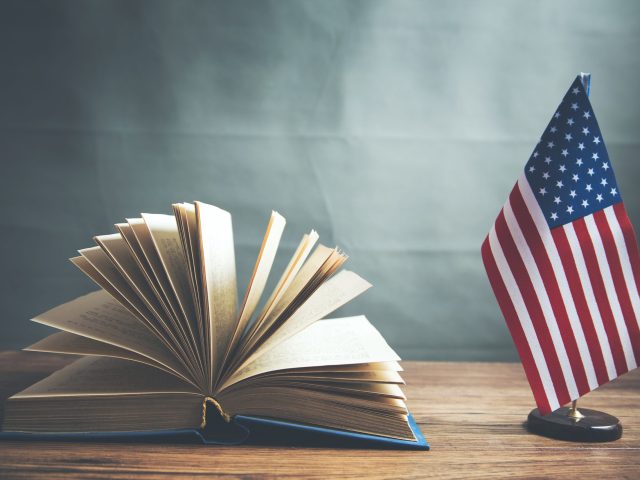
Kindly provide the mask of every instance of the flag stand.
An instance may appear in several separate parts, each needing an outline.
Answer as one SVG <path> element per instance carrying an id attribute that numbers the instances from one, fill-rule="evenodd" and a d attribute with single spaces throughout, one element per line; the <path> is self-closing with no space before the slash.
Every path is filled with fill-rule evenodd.
<path id="1" fill-rule="evenodd" d="M 623 429 L 621 423 L 616 417 L 600 411 L 585 409 L 578 410 L 576 400 L 574 400 L 570 407 L 563 407 L 545 416 L 541 415 L 537 408 L 531 411 L 528 417 L 527 428 L 530 432 L 540 435 L 563 440 L 582 442 L 607 442 L 621 438 Z"/>

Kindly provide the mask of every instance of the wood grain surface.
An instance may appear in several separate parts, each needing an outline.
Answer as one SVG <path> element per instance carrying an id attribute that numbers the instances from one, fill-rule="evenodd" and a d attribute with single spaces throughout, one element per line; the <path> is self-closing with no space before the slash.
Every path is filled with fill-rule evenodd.
<path id="1" fill-rule="evenodd" d="M 620 418 L 624 427 L 623 439 L 608 444 L 578 444 L 553 440 L 528 434 L 522 424 L 534 403 L 520 364 L 404 362 L 407 395 L 410 408 L 432 448 L 429 452 L 411 451 L 255 446 L 226 447 L 189 445 L 1 441 L 0 446 L 0 478 L 175 478 L 179 477 L 286 478 L 463 478 L 640 478 L 640 372 L 635 371 L 603 387 L 580 401 L 584 407 L 603 410 Z M 66 364 L 70 359 L 61 356 L 22 352 L 2 352 L 0 356 L 0 394 L 3 399 Z"/>

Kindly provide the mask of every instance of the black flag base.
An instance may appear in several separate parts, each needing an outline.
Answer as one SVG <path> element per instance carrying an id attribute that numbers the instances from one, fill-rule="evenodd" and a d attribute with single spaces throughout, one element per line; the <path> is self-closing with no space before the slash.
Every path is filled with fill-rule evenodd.
<path id="1" fill-rule="evenodd" d="M 574 402 L 571 407 L 563 407 L 545 416 L 541 415 L 537 408 L 531 411 L 528 417 L 527 428 L 530 432 L 540 435 L 557 439 L 579 442 L 604 442 L 613 441 L 621 438 L 623 429 L 619 420 L 615 417 L 603 412 L 587 409 L 577 409 Z"/>

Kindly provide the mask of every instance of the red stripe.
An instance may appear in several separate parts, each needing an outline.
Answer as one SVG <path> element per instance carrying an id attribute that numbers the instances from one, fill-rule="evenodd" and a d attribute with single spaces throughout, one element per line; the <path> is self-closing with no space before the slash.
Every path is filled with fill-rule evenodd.
<path id="1" fill-rule="evenodd" d="M 571 400 L 562 372 L 561 366 L 546 323 L 544 315 L 530 277 L 507 226 L 503 211 L 502 210 L 495 223 L 497 236 L 514 277 L 521 293 L 530 316 L 551 376 L 559 403 L 564 404 Z"/>
<path id="2" fill-rule="evenodd" d="M 555 274 L 545 245 L 522 196 L 518 186 L 512 190 L 509 198 L 515 217 L 523 233 L 542 279 L 547 294 L 562 338 L 579 394 L 582 396 L 590 391 L 585 369 L 582 361 L 573 329 L 571 325 Z"/>
<path id="3" fill-rule="evenodd" d="M 640 360 L 640 332 L 624 277 L 619 255 L 613 234 L 603 209 L 593 214 L 594 219 L 601 237 L 612 278 L 618 299 L 629 335 L 636 363 Z"/>
<path id="4" fill-rule="evenodd" d="M 551 412 L 551 408 L 532 354 L 521 324 L 506 287 L 503 281 L 490 248 L 488 236 L 483 243 L 481 250 L 484 265 L 495 295 L 519 354 L 519 356 L 539 410 L 543 415 Z"/>
<path id="5" fill-rule="evenodd" d="M 613 206 L 614 210 L 624 237 L 626 247 L 629 257 L 636 285 L 640 295 L 640 252 L 638 248 L 637 238 L 633 227 L 626 212 L 624 205 L 620 202 Z"/>
<path id="6" fill-rule="evenodd" d="M 618 376 L 628 371 L 624 353 L 611 308 L 609 304 L 600 269 L 597 260 L 596 254 L 583 217 L 574 221 L 573 224 L 583 255 L 595 297 L 611 347 L 614 362 Z"/>
<path id="7" fill-rule="evenodd" d="M 582 283 L 581 283 L 575 260 L 564 228 L 553 228 L 551 233 L 557 248 L 567 279 L 579 319 L 583 329 L 596 374 L 598 384 L 601 385 L 609 381 L 606 365 L 591 315 L 588 306 Z"/>

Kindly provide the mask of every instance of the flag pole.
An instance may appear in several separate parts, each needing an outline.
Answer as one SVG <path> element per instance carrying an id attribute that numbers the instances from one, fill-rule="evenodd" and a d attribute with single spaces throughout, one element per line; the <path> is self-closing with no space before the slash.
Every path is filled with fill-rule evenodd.
<path id="1" fill-rule="evenodd" d="M 577 409 L 577 399 L 572 401 L 572 405 L 571 406 L 568 410 L 567 412 L 567 416 L 575 421 L 578 421 L 586 417 Z"/>

